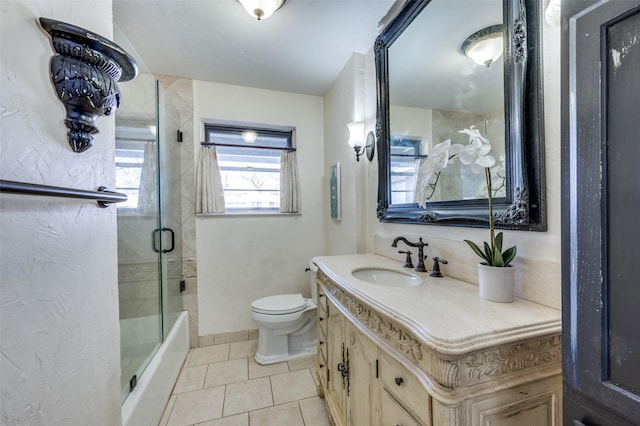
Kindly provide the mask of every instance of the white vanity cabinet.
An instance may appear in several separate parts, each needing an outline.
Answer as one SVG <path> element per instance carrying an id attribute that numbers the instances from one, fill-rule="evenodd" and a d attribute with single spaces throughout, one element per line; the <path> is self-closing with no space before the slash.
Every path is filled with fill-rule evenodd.
<path id="1" fill-rule="evenodd" d="M 320 390 L 334 424 L 338 426 L 483 425 L 561 425 L 561 358 L 560 313 L 556 310 L 520 300 L 508 305 L 480 300 L 475 286 L 452 279 L 425 282 L 416 288 L 392 288 L 367 284 L 353 278 L 350 272 L 368 261 L 378 267 L 398 268 L 397 262 L 373 255 L 319 257 L 314 260 L 319 267 L 317 278 L 319 301 L 319 346 L 316 368 Z"/>
<path id="2" fill-rule="evenodd" d="M 336 425 L 358 425 L 369 426 L 377 423 L 374 394 L 376 360 L 378 352 L 377 346 L 351 323 L 345 317 L 337 308 L 333 301 L 329 299 L 322 309 L 322 313 L 318 311 L 319 319 L 323 318 L 320 326 L 319 343 L 321 348 L 318 352 L 316 367 L 317 375 L 321 388 L 320 392 L 325 398 L 330 407 Z M 319 287 L 320 294 L 326 299 L 323 287 Z M 356 398 L 351 395 L 367 395 L 367 398 Z M 326 343 L 321 339 L 326 338 Z"/>

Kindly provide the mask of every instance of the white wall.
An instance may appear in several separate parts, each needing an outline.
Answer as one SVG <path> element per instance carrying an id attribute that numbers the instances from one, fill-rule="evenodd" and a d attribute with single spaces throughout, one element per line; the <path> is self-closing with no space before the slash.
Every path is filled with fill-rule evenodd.
<path id="1" fill-rule="evenodd" d="M 545 136 L 547 196 L 547 232 L 527 232 L 505 231 L 505 244 L 518 246 L 516 284 L 516 295 L 560 309 L 560 254 L 561 250 L 560 229 L 560 75 L 560 28 L 543 24 Z M 393 237 L 401 235 L 415 239 L 420 235 L 430 244 L 425 253 L 431 257 L 436 256 L 447 259 L 450 264 L 441 266 L 444 273 L 477 283 L 476 257 L 462 240 L 468 239 L 478 242 L 488 239 L 488 231 L 484 229 L 422 225 L 409 225 L 382 223 L 376 218 L 377 196 L 377 159 L 373 162 L 364 164 L 345 159 L 342 165 L 343 176 L 354 176 L 363 183 L 352 183 L 342 193 L 343 200 L 357 196 L 356 205 L 364 203 L 365 216 L 358 219 L 367 224 L 367 231 L 361 236 L 356 226 L 342 226 L 339 232 L 327 231 L 327 247 L 354 247 L 353 238 L 357 239 L 356 247 L 363 243 L 367 246 L 356 251 L 377 252 L 403 261 L 402 255 L 397 254 L 397 249 L 389 247 Z M 366 56 L 366 68 L 367 72 L 365 116 L 371 116 L 376 107 L 375 77 L 374 56 L 371 50 Z M 351 119 L 348 110 L 332 116 L 327 115 L 325 129 L 340 128 Z M 327 137 L 325 152 L 342 152 L 347 141 Z M 342 84 L 349 79 L 342 75 L 329 93 L 338 90 L 345 93 L 350 90 Z M 355 73 L 354 69 L 348 64 L 343 73 Z M 366 186 L 366 191 L 352 189 L 362 184 Z M 327 154 L 327 167 L 331 160 Z"/>
<path id="2" fill-rule="evenodd" d="M 365 91 L 365 56 L 354 53 L 324 98 L 325 164 L 325 173 L 328 173 L 330 165 L 339 162 L 341 166 L 341 220 L 331 220 L 328 204 L 325 208 L 324 223 L 327 240 L 327 255 L 349 254 L 364 251 L 365 247 L 363 235 L 366 231 L 364 206 L 361 199 L 353 194 L 364 194 L 364 173 L 368 165 L 368 160 L 363 155 L 357 163 L 354 151 L 347 143 L 349 136 L 346 124 L 353 121 L 365 121 L 365 133 L 372 129 L 375 123 L 374 116 L 368 116 L 364 109 L 365 103 L 363 98 Z M 324 181 L 323 193 L 329 195 L 329 182 Z"/>
<path id="3" fill-rule="evenodd" d="M 301 184 L 302 215 L 237 216 L 201 216 L 196 219 L 198 266 L 198 307 L 200 336 L 258 328 L 250 317 L 250 303 L 257 298 L 282 293 L 302 293 L 309 296 L 308 280 L 305 270 L 311 257 L 325 253 L 325 240 L 323 230 L 323 218 L 328 215 L 323 182 L 327 173 L 324 167 L 323 142 L 323 102 L 321 97 L 302 95 L 198 81 L 194 81 L 194 134 L 202 136 L 202 120 L 226 120 L 296 127 L 296 142 Z M 196 157 L 199 150 L 200 138 L 196 138 Z"/>
<path id="4" fill-rule="evenodd" d="M 94 202 L 20 196 L 1 194 L 0 199 L 0 275 L 1 312 L 0 365 L 2 406 L 0 420 L 5 425 L 120 425 L 120 403 L 119 380 L 120 371 L 116 244 L 116 208 L 99 209 Z M 114 117 L 98 119 L 101 134 L 96 135 L 94 147 L 82 154 L 73 153 L 67 142 L 63 105 L 57 98 L 49 78 L 49 61 L 53 53 L 48 35 L 36 25 L 36 18 L 43 16 L 75 24 L 107 37 L 113 32 L 111 2 L 102 0 L 36 1 L 0 1 L 1 29 L 1 101 L 1 140 L 0 175 L 2 179 L 94 190 L 103 185 L 114 188 Z"/>

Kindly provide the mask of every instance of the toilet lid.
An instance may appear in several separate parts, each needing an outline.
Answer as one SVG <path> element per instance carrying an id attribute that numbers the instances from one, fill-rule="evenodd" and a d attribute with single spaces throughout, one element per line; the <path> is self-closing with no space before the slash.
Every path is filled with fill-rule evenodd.
<path id="1" fill-rule="evenodd" d="M 252 311 L 265 314 L 286 314 L 300 311 L 306 308 L 306 302 L 301 294 L 286 294 L 282 295 L 277 295 L 265 297 L 252 302 Z"/>

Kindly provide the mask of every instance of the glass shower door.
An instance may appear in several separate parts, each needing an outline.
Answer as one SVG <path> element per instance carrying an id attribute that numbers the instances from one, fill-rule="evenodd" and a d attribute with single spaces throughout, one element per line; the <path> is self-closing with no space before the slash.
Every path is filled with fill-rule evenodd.
<path id="1" fill-rule="evenodd" d="M 158 128 L 160 172 L 158 176 L 161 196 L 160 201 L 160 223 L 163 237 L 161 241 L 162 306 L 163 316 L 163 340 L 168 335 L 182 308 L 182 295 L 181 290 L 182 274 L 182 206 L 180 144 L 177 139 L 177 132 L 179 128 L 180 114 L 161 84 L 157 82 L 158 114 L 159 130 Z"/>
<path id="2" fill-rule="evenodd" d="M 121 108 L 116 114 L 116 189 L 129 195 L 128 203 L 118 204 L 117 211 L 120 324 L 121 332 L 121 397 L 123 402 L 137 383 L 162 341 L 161 253 L 154 246 L 153 239 L 159 227 L 160 208 L 159 202 L 157 120 L 155 108 L 155 79 L 141 76 L 120 86 L 125 99 L 149 99 L 136 105 L 131 105 L 131 109 Z M 144 103 L 151 106 L 145 111 Z"/>
<path id="3" fill-rule="evenodd" d="M 153 75 L 143 75 L 120 86 L 124 99 L 136 100 L 130 111 L 124 103 L 116 114 L 116 189 L 129 195 L 128 203 L 118 203 L 118 255 L 121 339 L 121 392 L 123 402 L 135 387 L 147 366 L 173 326 L 182 308 L 182 237 L 180 144 L 175 140 L 180 114 Z"/>

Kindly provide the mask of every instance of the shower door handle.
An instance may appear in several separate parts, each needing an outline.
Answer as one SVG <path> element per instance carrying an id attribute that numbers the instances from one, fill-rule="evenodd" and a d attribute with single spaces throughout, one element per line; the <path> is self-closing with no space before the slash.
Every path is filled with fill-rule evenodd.
<path id="1" fill-rule="evenodd" d="M 172 252 L 175 248 L 175 232 L 170 228 L 164 227 L 160 229 L 162 230 L 160 231 L 169 231 L 171 236 L 171 247 L 168 249 L 164 249 L 163 248 L 162 253 L 167 253 Z"/>
<path id="2" fill-rule="evenodd" d="M 152 232 L 152 247 L 155 252 L 160 252 L 157 247 L 158 235 L 159 232 L 169 231 L 171 236 L 171 247 L 168 249 L 161 249 L 162 254 L 172 252 L 175 248 L 175 232 L 171 228 L 163 227 L 162 228 L 156 229 Z"/>
<path id="3" fill-rule="evenodd" d="M 152 233 L 152 247 L 154 252 L 158 253 L 159 251 L 156 244 L 158 238 L 157 236 L 160 231 L 160 229 L 154 229 Z"/>

